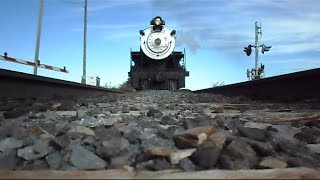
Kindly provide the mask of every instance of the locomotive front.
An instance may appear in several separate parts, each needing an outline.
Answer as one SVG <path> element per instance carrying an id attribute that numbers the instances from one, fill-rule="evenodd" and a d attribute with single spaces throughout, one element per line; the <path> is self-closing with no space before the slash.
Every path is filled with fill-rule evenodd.
<path id="1" fill-rule="evenodd" d="M 157 16 L 151 20 L 150 24 L 151 26 L 143 30 L 139 30 L 140 36 L 140 51 L 131 52 L 131 61 L 130 72 L 128 73 L 131 86 L 137 90 L 175 90 L 185 86 L 185 76 L 189 75 L 189 71 L 186 71 L 185 60 L 185 54 L 181 52 L 174 51 L 176 43 L 175 38 L 176 31 L 174 30 L 170 31 L 166 26 L 165 28 L 165 21 L 159 16 Z"/>
<path id="2" fill-rule="evenodd" d="M 161 17 L 157 16 L 151 20 L 150 25 L 153 25 L 152 26 L 144 30 L 140 30 L 140 46 L 144 54 L 151 58 L 151 59 L 160 60 L 167 58 L 174 50 L 175 46 L 175 35 L 176 31 L 174 30 L 170 32 L 168 28 L 164 26 L 165 22 Z"/>

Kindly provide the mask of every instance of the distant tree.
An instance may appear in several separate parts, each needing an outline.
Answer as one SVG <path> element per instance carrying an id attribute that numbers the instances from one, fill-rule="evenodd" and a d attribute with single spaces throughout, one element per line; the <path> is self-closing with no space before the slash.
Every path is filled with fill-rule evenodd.
<path id="1" fill-rule="evenodd" d="M 111 82 L 108 83 L 110 84 L 107 83 L 106 82 L 104 87 L 108 89 L 116 89 L 116 86 L 111 84 Z"/>
<path id="2" fill-rule="evenodd" d="M 123 83 L 119 85 L 117 89 L 123 92 L 134 92 L 135 91 L 134 87 L 133 89 L 130 83 L 130 78 L 128 78 L 127 81 L 126 81 Z"/>
<path id="3" fill-rule="evenodd" d="M 212 87 L 219 87 L 224 85 L 226 84 L 222 81 L 223 82 L 220 82 L 219 81 L 214 83 L 213 82 Z"/>

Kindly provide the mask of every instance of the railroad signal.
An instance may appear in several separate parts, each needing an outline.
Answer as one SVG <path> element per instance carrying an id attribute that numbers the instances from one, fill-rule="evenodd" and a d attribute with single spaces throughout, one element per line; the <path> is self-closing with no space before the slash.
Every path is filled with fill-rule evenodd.
<path id="1" fill-rule="evenodd" d="M 246 52 L 246 55 L 249 56 L 251 55 L 252 50 L 252 46 L 250 45 L 247 46 L 249 47 L 244 47 L 244 52 Z"/>
<path id="2" fill-rule="evenodd" d="M 264 52 L 266 52 L 270 50 L 272 46 L 267 46 L 264 44 L 263 43 L 261 52 L 264 54 Z"/>
<path id="3" fill-rule="evenodd" d="M 249 69 L 247 69 L 247 77 L 251 80 L 262 79 L 260 78 L 264 77 L 264 65 L 261 64 L 261 67 L 258 67 L 259 59 L 259 49 L 261 46 L 261 50 L 262 54 L 269 51 L 270 50 L 272 46 L 266 46 L 265 44 L 259 45 L 259 37 L 263 36 L 262 35 L 261 26 L 262 25 L 257 22 L 255 22 L 255 44 L 253 45 L 249 44 L 248 47 L 244 47 L 244 51 L 248 57 L 249 56 L 250 56 L 252 52 L 252 47 L 255 48 L 255 68 Z"/>

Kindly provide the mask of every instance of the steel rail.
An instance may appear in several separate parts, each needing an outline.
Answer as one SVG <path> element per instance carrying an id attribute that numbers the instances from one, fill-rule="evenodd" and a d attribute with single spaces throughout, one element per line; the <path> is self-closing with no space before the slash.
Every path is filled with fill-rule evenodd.
<path id="1" fill-rule="evenodd" d="M 204 89 L 196 90 L 192 92 L 199 93 L 212 93 L 219 94 L 227 96 L 244 96 L 249 97 L 253 99 L 260 100 L 283 101 L 290 101 L 313 100 L 320 101 L 320 68 L 315 68 L 317 69 L 313 69 L 302 71 L 276 76 L 251 81 L 247 81 L 223 86 Z"/>
<path id="2" fill-rule="evenodd" d="M 117 91 L 111 90 L 105 88 L 88 85 L 78 83 L 69 81 L 62 80 L 41 76 L 12 71 L 8 70 L 0 69 L 0 98 L 32 98 L 57 97 L 84 97 L 93 95 L 99 93 L 122 93 Z"/>

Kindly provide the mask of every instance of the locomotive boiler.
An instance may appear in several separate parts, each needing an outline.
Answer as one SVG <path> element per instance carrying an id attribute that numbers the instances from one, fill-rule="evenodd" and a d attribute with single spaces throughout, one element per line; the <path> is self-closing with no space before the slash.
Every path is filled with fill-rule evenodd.
<path id="1" fill-rule="evenodd" d="M 165 22 L 159 15 L 151 20 L 150 24 L 151 26 L 143 30 L 140 30 L 140 51 L 131 51 L 130 53 L 131 59 L 130 72 L 128 72 L 129 77 L 129 81 L 132 87 L 137 90 L 176 90 L 185 87 L 185 77 L 190 75 L 186 68 L 186 63 L 185 52 L 174 51 L 176 43 L 175 34 L 176 36 L 176 30 L 171 31 L 165 26 Z"/>

